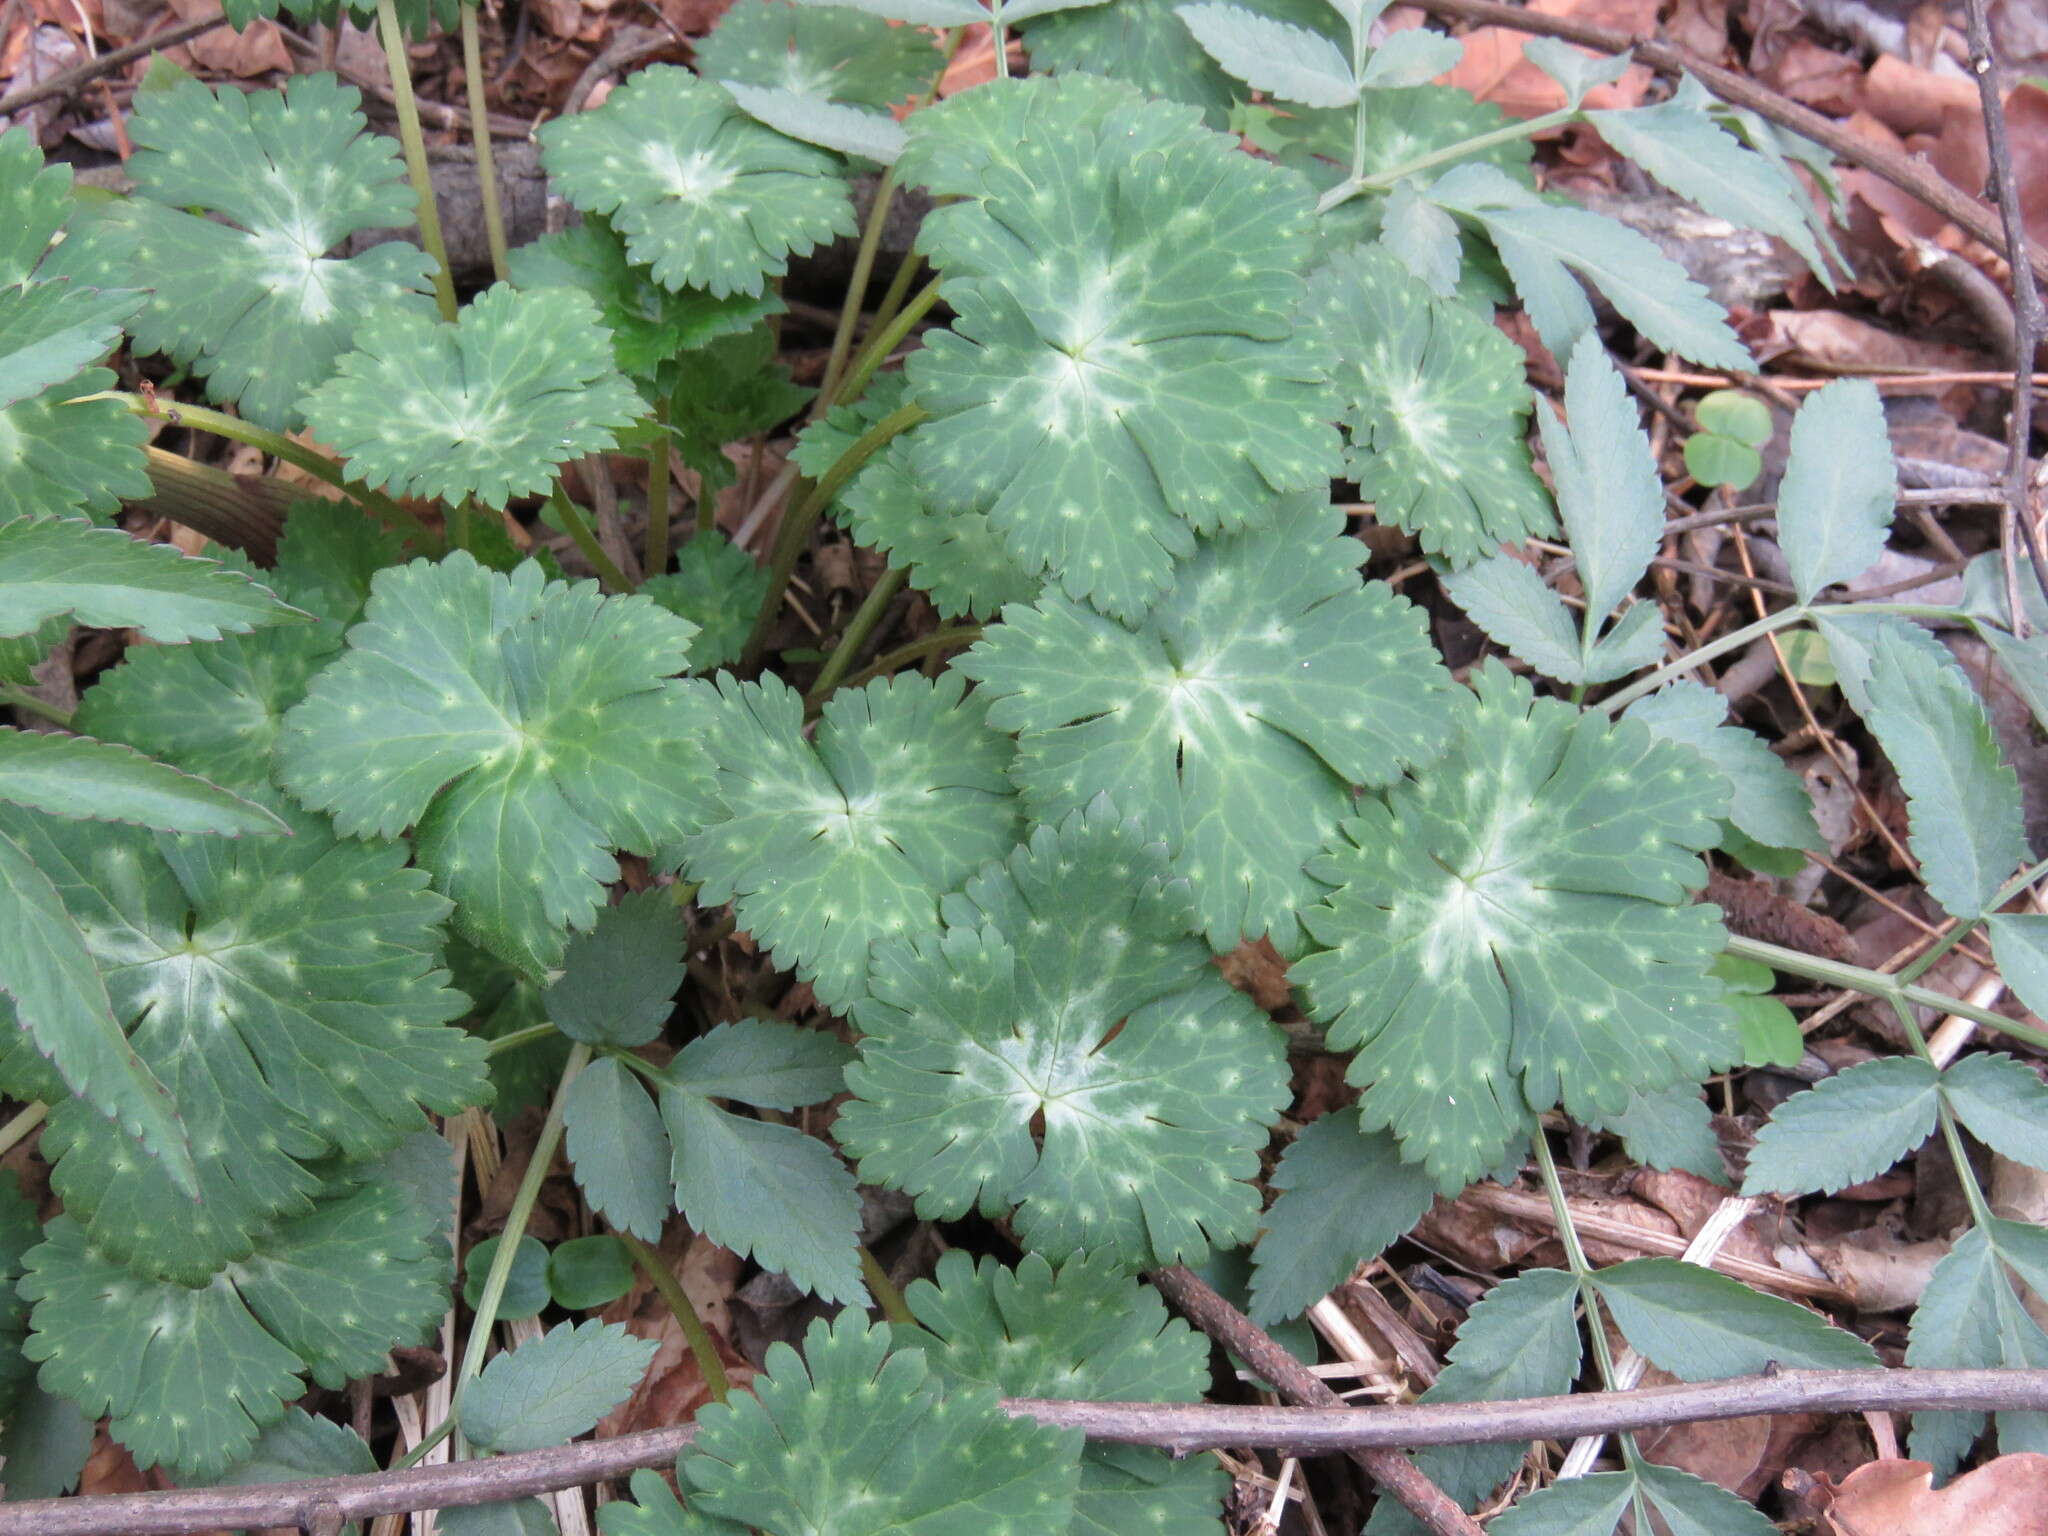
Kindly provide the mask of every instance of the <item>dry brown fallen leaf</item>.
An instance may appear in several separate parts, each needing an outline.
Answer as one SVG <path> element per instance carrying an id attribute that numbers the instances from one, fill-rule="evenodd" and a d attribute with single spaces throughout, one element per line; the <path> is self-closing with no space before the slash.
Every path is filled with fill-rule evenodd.
<path id="1" fill-rule="evenodd" d="M 2048 1536 L 2048 1455 L 2021 1453 L 1999 1457 L 1937 1490 L 1932 1487 L 1932 1469 L 1927 1463 L 1908 1460 L 1876 1460 L 1852 1472 L 1836 1491 L 1825 1516 L 1830 1536 Z"/>

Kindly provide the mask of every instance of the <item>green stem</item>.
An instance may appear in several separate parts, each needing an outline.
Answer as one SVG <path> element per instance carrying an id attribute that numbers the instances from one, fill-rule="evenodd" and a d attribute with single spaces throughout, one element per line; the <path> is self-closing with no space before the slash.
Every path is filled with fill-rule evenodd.
<path id="1" fill-rule="evenodd" d="M 918 274 L 922 270 L 923 259 L 915 250 L 905 255 L 882 298 L 871 321 L 871 332 L 878 332 L 892 321 L 903 305 Z M 841 398 L 848 398 L 842 388 Z"/>
<path id="2" fill-rule="evenodd" d="M 851 478 L 880 449 L 925 418 L 924 409 L 911 401 L 884 417 L 859 438 L 840 457 L 795 508 L 784 514 L 771 564 L 769 586 L 743 653 L 742 668 L 756 667 L 793 571 L 819 518 Z"/>
<path id="3" fill-rule="evenodd" d="M 849 686 L 862 686 L 877 677 L 891 674 L 906 665 L 938 652 L 975 643 L 982 635 L 982 626 L 968 624 L 935 631 L 883 655 L 853 678 Z"/>
<path id="4" fill-rule="evenodd" d="M 713 1400 L 719 1403 L 726 1402 L 730 1394 L 730 1383 L 711 1337 L 685 1290 L 669 1266 L 644 1242 L 631 1234 L 614 1228 L 614 1234 L 627 1248 L 650 1282 L 668 1305 L 682 1332 Z"/>
<path id="5" fill-rule="evenodd" d="M 1683 655 L 1592 706 L 1610 717 L 1637 699 L 1653 692 L 1665 683 L 1725 654 L 1745 648 L 1755 640 L 1807 618 L 1808 610 L 1801 606 L 1793 606 L 1774 612 Z"/>
<path id="6" fill-rule="evenodd" d="M 1980 1185 L 1945 1093 L 1937 1095 L 1939 1123 L 1974 1223 L 1982 1228 L 1993 1219 L 1989 1203 Z M 1936 1061 L 1923 1033 L 1907 1007 L 1896 997 L 1889 1001 L 1905 1036 L 1918 1057 L 1940 1072 L 1941 1064 Z"/>
<path id="7" fill-rule="evenodd" d="M 1980 916 L 1957 921 L 1944 936 L 1931 946 L 1919 957 L 1896 973 L 1901 984 L 1914 982 L 1980 926 L 1984 919 Z M 2008 882 L 1986 905 L 1985 912 L 1994 914 L 2048 873 L 2048 859 L 2031 866 Z"/>
<path id="8" fill-rule="evenodd" d="M 864 346 L 840 387 L 840 398 L 856 399 L 873 374 L 933 306 L 939 297 L 939 280 L 933 279 L 904 308 L 885 324 L 878 322 L 878 328 Z"/>
<path id="9" fill-rule="evenodd" d="M 838 399 L 838 385 L 852 349 L 853 339 L 896 188 L 895 171 L 893 165 L 883 172 L 864 228 L 834 334 L 824 374 L 809 414 L 813 420 L 821 418 Z"/>
<path id="10" fill-rule="evenodd" d="M 551 505 L 577 547 L 598 577 L 605 590 L 614 593 L 631 592 L 632 585 L 602 547 L 581 510 L 569 499 L 558 478 L 551 492 Z"/>
<path id="11" fill-rule="evenodd" d="M 496 177 L 478 29 L 477 5 L 471 0 L 464 0 L 459 15 L 466 85 L 476 169 L 479 179 L 483 217 L 495 281 L 509 280 L 509 252 Z"/>
<path id="12" fill-rule="evenodd" d="M 643 552 L 643 581 L 666 573 L 670 555 L 671 487 L 670 465 L 671 441 L 667 430 L 670 412 L 669 400 L 664 396 L 657 401 L 654 416 L 659 435 L 648 450 L 647 524 Z"/>
<path id="13" fill-rule="evenodd" d="M 1368 176 L 1355 173 L 1323 194 L 1316 208 L 1318 214 L 1329 211 L 1360 192 L 1384 190 L 1406 177 L 1477 154 L 1501 144 L 1524 139 L 1577 119 L 1577 108 L 1566 108 L 1503 127 L 1429 152 Z"/>
<path id="14" fill-rule="evenodd" d="M 472 498 L 466 495 L 457 499 L 449 506 L 446 526 L 449 546 L 454 549 L 470 550 L 473 546 Z"/>
<path id="15" fill-rule="evenodd" d="M 385 51 L 405 162 L 416 196 L 422 243 L 435 265 L 433 280 L 437 303 L 443 320 L 453 322 L 458 312 L 452 274 L 443 239 L 411 77 L 403 32 L 396 11 L 395 0 L 376 0 L 380 40 Z"/>
<path id="16" fill-rule="evenodd" d="M 15 684 L 0 684 L 0 704 L 33 715 L 52 724 L 68 729 L 72 721 L 72 713 L 37 697 L 26 689 Z"/>
<path id="17" fill-rule="evenodd" d="M 867 1246 L 861 1244 L 859 1252 L 863 1276 L 877 1303 L 891 1323 L 907 1326 L 916 1326 L 916 1319 L 909 1309 L 902 1293 Z"/>
<path id="18" fill-rule="evenodd" d="M 516 1030 L 491 1040 L 486 1044 L 486 1056 L 499 1055 L 548 1038 L 558 1033 L 557 1027 L 550 1021 Z"/>
<path id="19" fill-rule="evenodd" d="M 904 585 L 906 574 L 902 568 L 890 567 L 884 572 L 854 615 L 807 697 L 807 703 L 820 702 L 835 690 L 880 621 L 889 604 Z"/>
<path id="20" fill-rule="evenodd" d="M 349 480 L 335 460 L 286 436 L 207 407 L 148 400 L 139 395 L 112 391 L 81 398 L 118 400 L 137 415 L 203 431 L 251 446 L 313 475 L 351 496 L 369 513 L 430 551 L 438 551 L 443 544 L 413 513 L 387 495 Z"/>
<path id="21" fill-rule="evenodd" d="M 417 1465 L 436 1447 L 444 1441 L 453 1433 L 456 1421 L 452 1414 L 437 1424 L 410 1452 L 393 1465 L 392 1470 L 403 1470 Z"/>
<path id="22" fill-rule="evenodd" d="M 43 1123 L 48 1113 L 48 1104 L 37 1101 L 29 1104 L 8 1121 L 4 1127 L 0 1127 L 0 1156 L 10 1151 Z"/>
<path id="23" fill-rule="evenodd" d="M 591 1046 L 579 1041 L 571 1049 L 523 1175 L 507 1213 L 505 1225 L 478 1300 L 455 1383 L 458 1404 L 464 1386 L 482 1372 L 488 1343 L 518 1249 L 563 1132 L 566 1101 L 569 1089 L 591 1057 Z"/>
<path id="24" fill-rule="evenodd" d="M 2048 1032 L 2028 1026 L 1956 997 L 1903 982 L 1896 976 L 1815 956 L 1759 940 L 1730 935 L 1725 949 L 1728 953 L 1755 960 L 1787 973 L 1895 1003 L 1930 1007 L 1945 1014 L 1956 1015 L 2035 1046 L 2048 1047 Z"/>
<path id="25" fill-rule="evenodd" d="M 1619 1376 L 1602 1319 L 1597 1290 L 1592 1282 L 1593 1268 L 1577 1233 L 1545 1132 L 1539 1126 L 1531 1136 L 1536 1160 L 1560 1236 L 1568 1268 L 1577 1281 L 1588 1326 L 1588 1334 L 1601 1381 L 1606 1391 L 1618 1390 Z M 1632 1435 L 1619 1436 L 1624 1458 L 1632 1467 L 1638 1458 Z"/>

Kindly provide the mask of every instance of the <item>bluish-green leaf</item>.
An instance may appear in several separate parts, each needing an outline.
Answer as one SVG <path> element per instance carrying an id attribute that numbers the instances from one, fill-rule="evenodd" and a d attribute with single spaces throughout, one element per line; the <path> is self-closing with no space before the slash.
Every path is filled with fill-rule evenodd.
<path id="1" fill-rule="evenodd" d="M 2048 1088 L 2030 1066 L 2004 1053 L 1973 1053 L 1952 1064 L 1941 1076 L 1942 1093 L 1959 1119 L 1971 1133 L 1999 1154 L 2035 1168 L 2048 1168 Z"/>
<path id="2" fill-rule="evenodd" d="M 1204 49 L 1229 73 L 1272 98 L 1317 107 L 1333 108 L 1354 105 L 1359 89 L 1346 58 L 1327 37 L 1236 5 L 1221 3 L 1180 4 L 1175 12 Z"/>
<path id="3" fill-rule="evenodd" d="M 457 1401 L 458 1426 L 473 1444 L 486 1451 L 509 1454 L 562 1444 L 587 1430 L 630 1395 L 656 1354 L 656 1341 L 628 1334 L 622 1325 L 590 1322 L 579 1325 L 562 1324 L 512 1350 L 501 1352 L 488 1363 L 479 1377 L 463 1386 Z"/>
<path id="4" fill-rule="evenodd" d="M 614 1226 L 649 1242 L 657 1241 L 673 1207 L 669 1171 L 671 1153 L 666 1130 L 651 1098 L 634 1073 L 614 1058 L 605 1057 L 588 1064 L 571 1085 L 565 1104 L 566 1149 L 578 1183 L 592 1207 Z"/>
<path id="5" fill-rule="evenodd" d="M 682 954 L 687 935 L 672 893 L 658 887 L 631 894 L 600 912 L 592 931 L 572 937 L 564 952 L 562 971 L 542 995 L 550 1020 L 570 1038 L 594 1044 L 627 1047 L 643 1045 L 656 1038 L 673 1010 L 674 998 L 686 975 Z"/>
<path id="6" fill-rule="evenodd" d="M 1921 1143 L 1934 1129 L 1938 1108 L 1939 1071 L 1918 1057 L 1903 1056 L 1860 1063 L 1781 1103 L 1760 1133 L 1750 1156 L 1744 1186 L 1745 1194 L 1831 1192 L 1882 1174 Z"/>
<path id="7" fill-rule="evenodd" d="M 1795 1303 L 1764 1294 L 1705 1267 L 1670 1258 L 1644 1258 L 1597 1270 L 1591 1279 L 1617 1325 L 1631 1346 L 1657 1367 L 1689 1382 L 1757 1374 L 1772 1362 L 1787 1368 L 1832 1369 L 1878 1368 L 1880 1360 L 1868 1344 Z"/>
<path id="8" fill-rule="evenodd" d="M 1538 420 L 1557 491 L 1560 514 L 1577 561 L 1586 600 L 1588 648 L 1603 621 L 1640 580 L 1662 537 L 1664 508 L 1662 484 L 1632 397 L 1597 336 L 1589 333 L 1578 341 L 1569 358 L 1565 396 L 1568 430 L 1545 402 L 1539 402 Z"/>
<path id="9" fill-rule="evenodd" d="M 1896 472 L 1882 408 L 1875 387 L 1863 380 L 1836 380 L 1808 396 L 1793 420 L 1787 464 L 1778 498 L 1779 538 L 1800 602 L 1811 603 L 1825 587 L 1849 580 L 1870 567 L 1882 552 L 1896 496 Z"/>
<path id="10" fill-rule="evenodd" d="M 0 636 L 28 635 L 60 615 L 90 627 L 139 629 L 146 639 L 162 643 L 218 639 L 223 635 L 305 618 L 241 573 L 207 560 L 184 556 L 172 545 L 145 543 L 118 529 L 96 527 L 82 518 L 25 516 L 0 525 Z"/>
<path id="11" fill-rule="evenodd" d="M 1793 771 L 1752 731 L 1727 723 L 1727 702 L 1719 693 L 1692 679 L 1679 679 L 1630 706 L 1625 717 L 1642 721 L 1659 738 L 1691 748 L 1728 782 L 1730 819 L 1745 835 L 1770 848 L 1825 849 L 1814 815 L 1811 797 Z"/>
<path id="12" fill-rule="evenodd" d="M 785 1111 L 816 1103 L 844 1090 L 843 1073 L 854 1052 L 833 1035 L 780 1020 L 747 1018 L 719 1025 L 686 1045 L 676 1056 L 669 1071 L 692 1091 L 711 1098 L 732 1099 L 758 1107 Z"/>
<path id="13" fill-rule="evenodd" d="M 163 831 L 228 836 L 288 834 L 288 826 L 268 810 L 229 791 L 124 747 L 83 737 L 0 729 L 0 800 L 59 817 L 127 823 Z"/>

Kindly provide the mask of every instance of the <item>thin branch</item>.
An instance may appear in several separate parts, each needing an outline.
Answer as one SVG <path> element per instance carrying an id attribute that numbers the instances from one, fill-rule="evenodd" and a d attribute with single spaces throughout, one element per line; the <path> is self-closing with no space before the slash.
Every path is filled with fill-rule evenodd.
<path id="1" fill-rule="evenodd" d="M 1990 209 L 1940 176 L 1923 160 L 1885 148 L 1740 73 L 1706 61 L 1671 43 L 1487 0 L 1415 0 L 1421 9 L 1440 18 L 1497 26 L 1529 34 L 1555 37 L 1611 54 L 1632 50 L 1635 60 L 1665 74 L 1691 74 L 1712 94 L 1813 140 L 1843 160 L 1858 165 L 1927 204 L 1982 243 L 2008 257 L 2013 248 Z M 2028 253 L 2038 275 L 2048 281 L 2048 256 Z"/>
<path id="2" fill-rule="evenodd" d="M 1219 1293 L 1183 1266 L 1174 1265 L 1151 1272 L 1150 1279 L 1164 1297 L 1206 1334 L 1227 1348 L 1297 1407 L 1348 1410 L 1343 1399 Z M 1364 1469 L 1381 1491 L 1400 1502 L 1433 1536 L 1483 1536 L 1477 1522 L 1389 1441 L 1376 1446 L 1347 1445 L 1344 1452 Z"/>
<path id="3" fill-rule="evenodd" d="M 2048 1370 L 1875 1370 L 1793 1371 L 1707 1383 L 1470 1404 L 1313 1408 L 1135 1404 L 1007 1399 L 1005 1412 L 1108 1442 L 1159 1447 L 1179 1455 L 1236 1446 L 1304 1455 L 1470 1443 L 1511 1443 L 1658 1428 L 1674 1424 L 1799 1412 L 2048 1410 Z M 0 1536 L 186 1536 L 221 1528 L 313 1525 L 338 1513 L 342 1520 L 493 1502 L 600 1482 L 670 1462 L 692 1442 L 696 1428 L 686 1425 L 485 1460 L 287 1483 L 0 1504 Z"/>
<path id="4" fill-rule="evenodd" d="M 5 116 L 50 97 L 66 95 L 95 80 L 117 71 L 153 51 L 183 45 L 227 23 L 225 15 L 216 15 L 171 26 L 138 41 L 106 53 L 0 98 L 0 116 Z"/>

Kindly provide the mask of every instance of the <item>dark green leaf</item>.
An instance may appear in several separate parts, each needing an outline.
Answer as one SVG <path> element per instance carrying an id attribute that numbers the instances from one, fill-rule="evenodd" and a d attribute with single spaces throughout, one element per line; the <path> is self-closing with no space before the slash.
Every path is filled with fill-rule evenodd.
<path id="1" fill-rule="evenodd" d="M 587 1065 L 570 1086 L 565 1106 L 567 1153 L 589 1205 L 614 1226 L 649 1242 L 657 1241 L 672 1209 L 668 1136 L 649 1094 L 636 1080 L 634 1073 L 615 1058 L 603 1057 Z"/>
<path id="2" fill-rule="evenodd" d="M 547 1278 L 549 1253 L 544 1244 L 530 1235 L 520 1236 L 496 1315 L 503 1321 L 516 1321 L 537 1316 L 550 1300 Z M 480 1301 L 484 1285 L 502 1241 L 501 1235 L 493 1235 L 473 1244 L 464 1260 L 462 1293 L 465 1304 L 474 1309 Z"/>
<path id="3" fill-rule="evenodd" d="M 1800 600 L 1810 604 L 1824 588 L 1859 575 L 1879 558 L 1892 517 L 1897 478 L 1883 412 L 1875 387 L 1865 380 L 1837 380 L 1808 396 L 1793 421 L 1787 467 L 1778 497 L 1779 538 Z"/>
<path id="4" fill-rule="evenodd" d="M 1595 1271 L 1591 1281 L 1629 1344 L 1658 1368 L 1689 1382 L 1762 1373 L 1770 1363 L 1789 1368 L 1832 1369 L 1877 1368 L 1881 1362 L 1868 1344 L 1795 1303 L 1763 1294 L 1706 1267 L 1668 1258 L 1644 1258 Z"/>
<path id="5" fill-rule="evenodd" d="M 2035 1168 L 2048 1168 L 2048 1088 L 2031 1067 L 2003 1053 L 1978 1053 L 1964 1057 L 1941 1074 L 1942 1093 L 1957 1116 L 1974 1136 L 2001 1155 Z"/>
<path id="6" fill-rule="evenodd" d="M 76 737 L 0 728 L 0 800 L 58 817 L 125 823 L 164 831 L 229 836 L 288 834 L 289 827 L 271 812 L 211 783 L 155 761 L 127 747 Z"/>
<path id="7" fill-rule="evenodd" d="M 587 1430 L 630 1395 L 656 1354 L 656 1341 L 628 1334 L 622 1325 L 589 1322 L 579 1325 L 561 1324 L 517 1348 L 494 1356 L 478 1378 L 462 1387 L 457 1404 L 458 1426 L 473 1444 L 486 1451 L 510 1454 L 562 1444 Z"/>
<path id="8" fill-rule="evenodd" d="M 171 545 L 144 543 L 115 528 L 97 528 L 82 518 L 26 517 L 0 523 L 0 636 L 29 635 L 53 617 L 67 616 L 89 627 L 137 628 L 146 639 L 161 643 L 206 640 L 303 618 L 242 574 L 208 560 L 186 557 Z"/>
<path id="9" fill-rule="evenodd" d="M 1744 1184 L 1745 1194 L 1831 1192 L 1882 1174 L 1921 1143 L 1934 1129 L 1938 1108 L 1939 1072 L 1916 1057 L 1896 1057 L 1860 1063 L 1783 1102 L 1760 1132 L 1749 1162 Z"/>
<path id="10" fill-rule="evenodd" d="M 557 1305 L 572 1311 L 590 1310 L 607 1305 L 630 1291 L 635 1276 L 631 1254 L 615 1236 L 600 1234 L 559 1243 L 549 1256 L 547 1276 L 549 1291 Z"/>
<path id="11" fill-rule="evenodd" d="M 593 1044 L 631 1048 L 655 1040 L 673 1010 L 675 995 L 686 977 L 682 951 L 687 937 L 672 893 L 657 886 L 628 896 L 600 912 L 592 931 L 571 937 L 564 952 L 563 969 L 542 994 L 549 1019 L 570 1038 Z"/>

